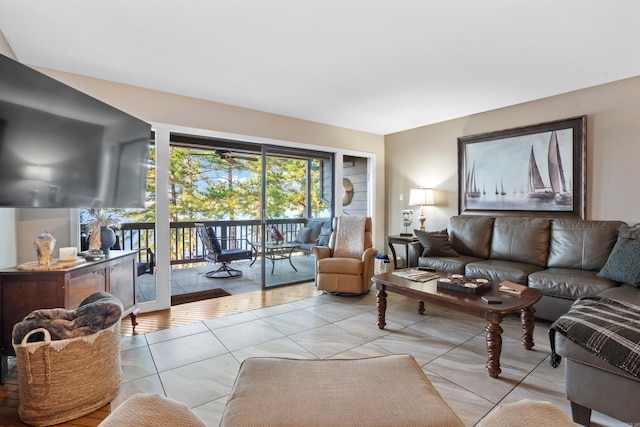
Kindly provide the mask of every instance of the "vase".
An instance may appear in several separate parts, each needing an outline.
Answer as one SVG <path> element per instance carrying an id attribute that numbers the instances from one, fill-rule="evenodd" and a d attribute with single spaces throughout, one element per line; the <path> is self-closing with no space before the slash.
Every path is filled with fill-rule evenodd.
<path id="1" fill-rule="evenodd" d="M 100 236 L 101 246 L 100 248 L 105 255 L 109 254 L 111 248 L 116 242 L 116 236 L 114 231 L 110 228 L 105 226 L 101 226 L 100 231 Z"/>

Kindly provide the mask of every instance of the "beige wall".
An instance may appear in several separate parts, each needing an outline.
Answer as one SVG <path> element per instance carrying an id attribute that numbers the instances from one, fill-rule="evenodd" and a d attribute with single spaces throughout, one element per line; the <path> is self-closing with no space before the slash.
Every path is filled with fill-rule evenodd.
<path id="1" fill-rule="evenodd" d="M 402 132 L 384 137 L 251 110 L 48 70 L 41 70 L 51 76 L 121 109 L 148 121 L 321 146 L 374 153 L 376 157 L 376 247 L 385 252 L 384 235 L 402 232 L 401 210 L 407 208 L 409 189 L 415 186 L 428 186 L 436 189 L 436 207 L 426 207 L 427 229 L 445 228 L 448 217 L 457 214 L 457 137 L 583 115 L 587 115 L 587 175 L 586 214 L 588 219 L 620 219 L 632 224 L 640 221 L 640 200 L 634 187 L 640 176 L 636 163 L 640 155 L 637 128 L 640 116 L 640 77 L 626 80 Z M 0 217 L 0 231 L 5 235 L 15 233 L 12 210 L 6 209 Z M 0 53 L 13 57 L 12 53 L 0 33 Z M 56 211 L 52 216 L 64 222 L 63 216 Z M 5 265 L 6 251 L 0 259 L 0 266 Z M 25 243 L 25 253 L 29 251 L 32 240 Z M 418 226 L 417 211 L 413 225 Z"/>
<path id="2" fill-rule="evenodd" d="M 384 194 L 384 136 L 362 132 L 216 103 L 76 75 L 47 69 L 38 68 L 39 71 L 137 117 L 149 122 L 241 135 L 251 137 L 306 144 L 318 147 L 326 147 L 327 151 L 339 151 L 369 153 L 374 154 L 376 161 L 375 172 L 376 180 L 375 184 L 378 194 Z M 35 215 L 29 211 L 18 215 L 18 257 L 10 265 L 31 260 L 32 235 L 37 232 L 36 237 L 41 231 L 32 227 L 30 223 L 19 223 L 26 218 L 35 218 L 38 226 L 47 220 L 45 209 Z M 51 226 L 64 234 L 69 228 L 69 221 L 55 209 L 51 211 Z M 383 220 L 374 221 L 374 230 L 376 247 L 381 248 L 384 244 L 385 233 Z M 374 218 L 384 218 L 385 200 L 381 196 L 376 198 L 374 208 Z M 13 58 L 13 54 L 0 32 L 0 53 Z M 0 231 L 16 228 L 15 224 L 6 224 L 0 216 Z M 61 239 L 68 240 L 68 234 Z"/>
<path id="3" fill-rule="evenodd" d="M 401 211 L 407 208 L 409 188 L 416 186 L 433 187 L 436 191 L 436 206 L 426 208 L 427 217 L 426 228 L 433 230 L 445 228 L 449 217 L 458 213 L 457 144 L 458 137 L 505 129 L 583 115 L 587 115 L 587 160 L 586 219 L 619 219 L 632 224 L 640 221 L 640 200 L 636 186 L 640 179 L 640 132 L 640 76 L 570 93 L 389 135 L 385 137 L 387 194 L 387 229 L 392 235 L 403 231 Z M 404 201 L 399 200 L 399 194 L 404 194 Z M 419 225 L 416 219 L 413 225 Z"/>

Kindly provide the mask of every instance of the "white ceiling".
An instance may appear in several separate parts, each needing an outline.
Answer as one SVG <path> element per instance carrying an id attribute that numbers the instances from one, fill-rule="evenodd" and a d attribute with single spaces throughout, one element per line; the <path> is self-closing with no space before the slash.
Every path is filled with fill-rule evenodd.
<path id="1" fill-rule="evenodd" d="M 54 69 L 383 135 L 639 75 L 640 71 L 640 0 L 627 0 L 201 0 L 0 0 L 0 28 L 21 63 Z"/>

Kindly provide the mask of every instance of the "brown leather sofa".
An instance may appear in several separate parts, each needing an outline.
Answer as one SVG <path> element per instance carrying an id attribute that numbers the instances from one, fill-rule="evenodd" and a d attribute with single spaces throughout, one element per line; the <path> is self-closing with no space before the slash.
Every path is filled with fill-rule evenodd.
<path id="1" fill-rule="evenodd" d="M 450 218 L 445 235 L 456 256 L 431 256 L 420 242 L 409 244 L 409 266 L 430 267 L 447 272 L 487 278 L 495 282 L 507 280 L 540 289 L 544 295 L 535 306 L 537 318 L 553 321 L 568 311 L 572 303 L 580 297 L 593 296 L 615 291 L 621 284 L 596 275 L 605 264 L 618 238 L 618 231 L 624 222 L 571 219 L 555 219 L 463 215 Z M 640 292 L 637 288 L 631 288 L 630 293 Z"/>

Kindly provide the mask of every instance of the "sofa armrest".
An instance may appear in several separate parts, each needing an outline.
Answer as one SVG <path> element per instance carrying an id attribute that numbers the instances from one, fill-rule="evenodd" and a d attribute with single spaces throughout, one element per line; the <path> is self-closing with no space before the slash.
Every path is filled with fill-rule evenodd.
<path id="1" fill-rule="evenodd" d="M 407 266 L 410 267 L 418 266 L 418 260 L 422 255 L 424 249 L 421 243 L 416 241 L 417 242 L 411 242 L 407 244 Z"/>
<path id="2" fill-rule="evenodd" d="M 315 246 L 311 248 L 311 251 L 314 256 L 315 254 L 316 260 L 317 260 L 330 257 L 331 255 L 331 249 L 328 247 Z"/>
<path id="3" fill-rule="evenodd" d="M 362 255 L 362 262 L 365 263 L 372 262 L 371 260 L 376 256 L 378 252 L 377 249 L 371 248 L 366 248 Z"/>

